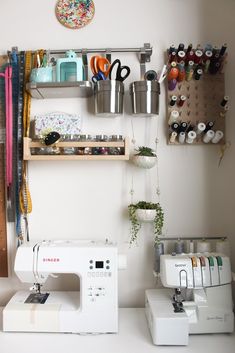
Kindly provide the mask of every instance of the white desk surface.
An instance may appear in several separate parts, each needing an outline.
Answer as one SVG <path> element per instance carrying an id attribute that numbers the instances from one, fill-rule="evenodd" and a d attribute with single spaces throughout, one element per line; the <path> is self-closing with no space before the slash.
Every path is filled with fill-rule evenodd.
<path id="1" fill-rule="evenodd" d="M 120 309 L 119 314 L 119 334 L 89 335 L 65 334 L 41 333 L 2 333 L 2 322 L 0 322 L 0 353 L 154 353 L 152 352 L 162 353 L 235 353 L 235 334 L 190 335 L 188 346 L 153 346 L 145 316 L 144 309 L 127 308 L 129 309 Z M 2 314 L 0 311 L 0 321 L 2 321 Z"/>

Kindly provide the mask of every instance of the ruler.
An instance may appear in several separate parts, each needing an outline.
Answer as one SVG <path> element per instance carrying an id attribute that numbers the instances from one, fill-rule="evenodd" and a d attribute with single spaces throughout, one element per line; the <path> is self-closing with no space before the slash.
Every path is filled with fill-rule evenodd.
<path id="1" fill-rule="evenodd" d="M 5 99 L 4 90 L 4 78 L 1 78 L 0 83 L 0 277 L 8 277 L 7 254 L 7 240 L 6 219 L 6 198 L 5 175 L 5 118 L 4 103 Z M 7 56 L 0 56 L 0 71 L 2 71 L 2 66 L 7 63 Z"/>

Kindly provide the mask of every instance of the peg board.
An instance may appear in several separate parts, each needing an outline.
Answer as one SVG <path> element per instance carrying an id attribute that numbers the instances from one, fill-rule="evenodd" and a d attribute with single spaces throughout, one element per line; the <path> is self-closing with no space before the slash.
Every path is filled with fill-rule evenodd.
<path id="1" fill-rule="evenodd" d="M 6 198 L 5 175 L 5 123 L 4 100 L 5 99 L 4 92 L 4 78 L 1 78 L 0 101 L 0 277 L 8 277 L 7 254 L 7 240 L 6 219 Z M 0 56 L 0 71 L 2 71 L 2 67 L 7 61 L 7 56 Z"/>
<path id="2" fill-rule="evenodd" d="M 210 142 L 206 144 L 202 140 L 203 134 L 199 135 L 191 145 L 196 145 L 200 144 L 207 145 L 209 144 L 216 145 L 225 144 L 225 115 L 224 108 L 220 106 L 220 104 L 225 94 L 224 73 L 219 73 L 214 75 L 210 74 L 203 74 L 200 80 L 194 80 L 178 82 L 174 90 L 170 91 L 167 85 L 167 124 L 172 110 L 176 110 L 180 113 L 179 122 L 186 122 L 194 126 L 201 121 L 206 124 L 209 120 L 214 122 L 213 131 L 220 130 L 224 133 L 224 137 L 216 144 Z M 169 103 L 173 95 L 177 96 L 178 99 L 182 95 L 187 96 L 183 106 L 179 107 L 176 103 L 172 108 Z M 168 143 L 176 145 L 189 145 L 188 143 L 180 144 L 176 138 L 175 142 L 170 142 L 171 129 L 169 129 Z"/>

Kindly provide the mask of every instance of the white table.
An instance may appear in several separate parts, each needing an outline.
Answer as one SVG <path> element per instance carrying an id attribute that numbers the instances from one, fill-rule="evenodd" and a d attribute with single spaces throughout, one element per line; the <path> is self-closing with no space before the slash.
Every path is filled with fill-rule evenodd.
<path id="1" fill-rule="evenodd" d="M 119 316 L 119 334 L 89 335 L 65 334 L 41 333 L 8 333 L 0 332 L 0 353 L 93 353 L 150 353 L 154 352 L 163 353 L 235 353 L 235 334 L 228 334 L 194 335 L 189 337 L 189 345 L 185 347 L 170 346 L 154 346 L 147 326 L 144 309 L 129 308 L 127 309 L 120 309 Z M 0 317 L 2 321 L 2 313 Z M 1 327 L 2 329 L 2 323 L 0 322 Z"/>

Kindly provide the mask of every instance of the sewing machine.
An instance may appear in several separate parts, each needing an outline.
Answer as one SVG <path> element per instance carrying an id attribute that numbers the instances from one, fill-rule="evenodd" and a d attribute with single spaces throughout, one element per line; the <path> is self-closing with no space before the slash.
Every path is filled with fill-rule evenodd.
<path id="1" fill-rule="evenodd" d="M 118 265 L 125 269 L 125 259 L 123 255 L 118 255 L 116 246 L 110 242 L 78 241 L 43 241 L 24 244 L 18 248 L 15 260 L 15 273 L 22 282 L 33 284 L 31 291 L 20 291 L 15 294 L 3 310 L 3 331 L 50 332 L 91 333 L 114 333 L 118 331 L 118 292 L 117 275 Z M 52 291 L 44 293 L 40 289 L 50 275 L 63 274 L 73 273 L 80 278 L 80 292 Z"/>
<path id="2" fill-rule="evenodd" d="M 160 255 L 160 276 L 162 285 L 167 288 L 146 290 L 146 316 L 154 344 L 159 345 L 188 345 L 188 334 L 225 333 L 233 332 L 234 328 L 234 320 L 231 283 L 232 279 L 230 261 L 228 257 L 222 254 L 210 253 L 202 254 Z"/>

